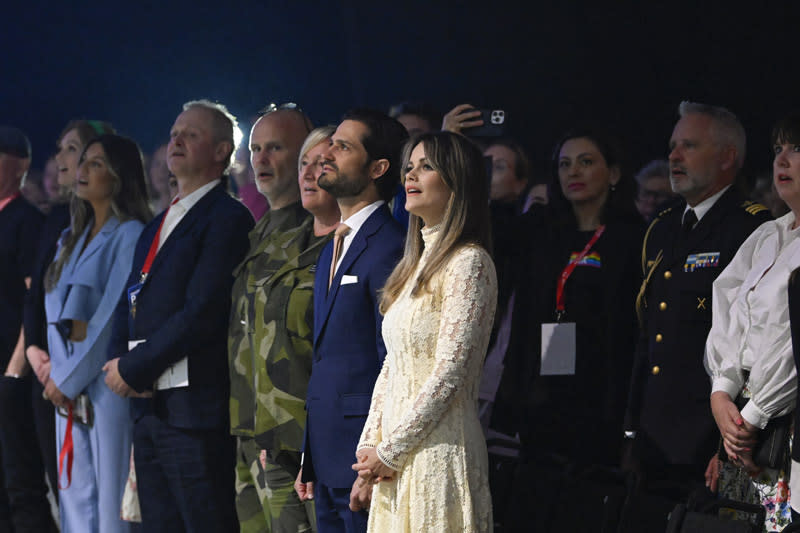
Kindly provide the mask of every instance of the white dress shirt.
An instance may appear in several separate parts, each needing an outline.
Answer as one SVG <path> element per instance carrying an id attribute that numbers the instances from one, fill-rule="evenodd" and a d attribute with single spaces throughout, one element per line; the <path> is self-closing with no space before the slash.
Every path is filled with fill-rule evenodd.
<path id="1" fill-rule="evenodd" d="M 712 392 L 724 391 L 735 399 L 744 385 L 743 371 L 749 371 L 748 387 L 752 396 L 740 413 L 748 422 L 763 429 L 771 418 L 786 414 L 794 408 L 797 394 L 796 375 L 793 354 L 788 306 L 788 284 L 790 273 L 800 265 L 800 229 L 790 229 L 796 217 L 790 213 L 778 219 L 767 222 L 758 227 L 742 245 L 731 262 L 713 283 L 712 325 L 706 345 L 705 366 L 712 379 Z"/>
<path id="2" fill-rule="evenodd" d="M 364 207 L 352 215 L 346 220 L 340 221 L 350 228 L 350 232 L 344 237 L 341 254 L 334 270 L 335 275 L 343 259 L 346 255 L 350 245 L 361 227 L 373 212 L 385 203 L 383 200 L 379 200 Z"/>
<path id="3" fill-rule="evenodd" d="M 160 250 L 166 240 L 171 233 L 190 209 L 204 196 L 220 183 L 222 179 L 217 179 L 207 184 L 202 186 L 185 197 L 170 206 L 165 216 L 160 235 L 158 249 Z"/>

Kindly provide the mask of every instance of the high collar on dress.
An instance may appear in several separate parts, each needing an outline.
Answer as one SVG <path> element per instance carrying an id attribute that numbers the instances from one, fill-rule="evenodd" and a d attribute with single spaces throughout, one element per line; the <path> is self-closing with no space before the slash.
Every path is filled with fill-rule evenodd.
<path id="1" fill-rule="evenodd" d="M 441 224 L 439 224 L 429 227 L 425 227 L 421 228 L 421 234 L 426 250 L 430 248 L 435 242 L 439 236 L 439 231 L 441 228 Z"/>

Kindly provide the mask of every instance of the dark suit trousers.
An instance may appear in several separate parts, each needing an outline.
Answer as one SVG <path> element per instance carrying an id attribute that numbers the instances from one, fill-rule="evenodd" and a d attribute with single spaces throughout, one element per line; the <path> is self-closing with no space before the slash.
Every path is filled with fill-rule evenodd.
<path id="1" fill-rule="evenodd" d="M 142 530 L 153 533 L 202 532 L 239 532 L 239 527 L 235 506 L 235 440 L 223 429 L 205 430 L 177 428 L 169 425 L 154 415 L 148 414 L 137 420 L 134 429 L 134 457 L 142 516 Z"/>
<path id="2" fill-rule="evenodd" d="M 368 514 L 364 511 L 353 512 L 349 508 L 351 488 L 331 488 L 318 481 L 314 485 L 314 496 L 318 533 L 365 533 L 367 529 Z"/>
<path id="3" fill-rule="evenodd" d="M 31 395 L 32 375 L 22 378 L 0 377 L 0 455 L 2 455 L 2 476 L 4 489 L 0 498 L 0 531 L 28 532 L 42 532 L 55 531 L 55 526 L 47 499 L 47 488 L 43 466 L 35 431 Z M 52 445 L 54 450 L 56 444 L 54 438 Z"/>

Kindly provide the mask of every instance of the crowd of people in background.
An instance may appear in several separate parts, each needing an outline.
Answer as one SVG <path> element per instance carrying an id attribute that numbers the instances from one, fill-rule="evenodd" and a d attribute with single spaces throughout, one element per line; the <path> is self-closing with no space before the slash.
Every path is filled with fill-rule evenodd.
<path id="1" fill-rule="evenodd" d="M 800 114 L 780 117 L 769 140 L 774 149 L 773 172 L 748 181 L 741 173 L 746 153 L 746 130 L 734 113 L 722 107 L 682 101 L 673 132 L 664 131 L 665 151 L 635 173 L 622 165 L 628 154 L 609 131 L 575 124 L 554 143 L 549 174 L 537 175 L 525 148 L 472 105 L 460 104 L 444 114 L 425 103 L 403 102 L 386 112 L 350 109 L 338 124 L 318 127 L 296 103 L 270 104 L 253 117 L 244 143 L 236 145 L 237 120 L 221 103 L 194 99 L 179 109 L 166 142 L 148 155 L 106 121 L 80 119 L 67 123 L 41 170 L 31 168 L 32 148 L 22 129 L 0 125 L 0 358 L 0 532 L 151 532 L 664 531 L 676 504 L 702 505 L 722 498 L 764 506 L 764 531 L 779 531 L 800 517 L 800 448 L 792 449 L 797 391 L 800 242 Z"/>

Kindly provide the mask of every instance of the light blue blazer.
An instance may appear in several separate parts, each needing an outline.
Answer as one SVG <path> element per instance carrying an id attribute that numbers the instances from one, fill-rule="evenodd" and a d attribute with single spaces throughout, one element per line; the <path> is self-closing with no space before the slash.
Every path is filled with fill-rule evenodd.
<path id="1" fill-rule="evenodd" d="M 46 294 L 45 303 L 48 325 L 48 340 L 52 365 L 50 377 L 64 394 L 73 399 L 80 393 L 97 377 L 108 358 L 108 348 L 112 325 L 111 317 L 116 306 L 126 289 L 125 285 L 130 272 L 136 243 L 144 226 L 140 221 L 132 220 L 121 223 L 112 216 L 81 253 L 88 234 L 89 227 L 83 232 L 63 270 L 55 288 Z M 82 320 L 88 322 L 86 339 L 79 342 L 65 341 L 55 327 L 55 323 L 64 319 Z"/>

